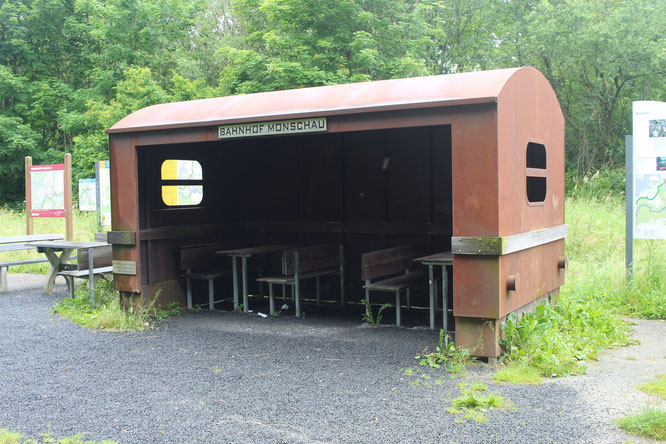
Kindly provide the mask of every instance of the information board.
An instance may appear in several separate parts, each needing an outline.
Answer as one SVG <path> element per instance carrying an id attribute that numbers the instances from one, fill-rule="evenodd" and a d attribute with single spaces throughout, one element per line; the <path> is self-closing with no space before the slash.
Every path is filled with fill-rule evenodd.
<path id="1" fill-rule="evenodd" d="M 110 165 L 109 160 L 97 162 L 96 167 L 97 189 L 97 199 L 100 215 L 100 222 L 102 226 L 111 226 L 111 208 Z"/>
<path id="2" fill-rule="evenodd" d="M 64 217 L 65 213 L 64 164 L 54 164 L 52 165 L 44 165 L 30 166 L 29 170 L 30 178 L 31 204 L 30 217 Z"/>
<path id="3" fill-rule="evenodd" d="M 666 239 L 666 102 L 644 101 L 633 102 L 633 194 L 634 238 L 651 239 Z"/>
<path id="4" fill-rule="evenodd" d="M 97 211 L 96 200 L 96 193 L 97 195 L 96 186 L 96 179 L 79 179 L 79 211 Z"/>

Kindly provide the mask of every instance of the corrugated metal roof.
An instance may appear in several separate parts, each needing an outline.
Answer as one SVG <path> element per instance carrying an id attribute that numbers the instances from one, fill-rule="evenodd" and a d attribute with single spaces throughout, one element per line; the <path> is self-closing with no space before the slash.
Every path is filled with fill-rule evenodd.
<path id="1" fill-rule="evenodd" d="M 505 84 L 518 70 L 531 68 L 506 69 L 403 79 L 386 80 L 259 93 L 154 105 L 137 111 L 122 119 L 111 128 L 107 133 L 117 133 L 224 124 L 241 122 L 275 120 L 316 116 L 326 116 L 367 112 L 495 102 Z"/>

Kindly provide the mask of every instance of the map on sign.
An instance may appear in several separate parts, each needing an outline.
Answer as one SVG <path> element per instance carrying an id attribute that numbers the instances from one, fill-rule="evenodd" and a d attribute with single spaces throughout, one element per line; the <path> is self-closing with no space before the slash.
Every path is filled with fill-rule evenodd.
<path id="1" fill-rule="evenodd" d="M 653 239 L 666 239 L 666 102 L 641 101 L 633 103 L 633 143 L 634 185 L 633 208 L 635 220 L 634 231 L 634 238 Z"/>
<path id="2" fill-rule="evenodd" d="M 79 211 L 96 211 L 96 179 L 79 179 Z"/>
<path id="3" fill-rule="evenodd" d="M 188 160 L 168 159 L 163 162 L 161 169 L 161 179 L 166 180 L 189 181 L 198 181 L 202 180 L 203 176 L 201 164 L 197 161 L 193 160 Z M 176 184 L 178 185 L 162 185 L 162 198 L 165 204 L 169 206 L 192 205 L 198 205 L 203 199 L 203 185 Z"/>
<path id="4" fill-rule="evenodd" d="M 100 222 L 102 226 L 111 226 L 111 202 L 110 179 L 110 162 L 107 160 L 97 162 L 96 168 L 97 186 L 98 188 L 97 195 L 99 199 Z"/>
<path id="5" fill-rule="evenodd" d="M 55 165 L 47 165 L 31 166 L 30 171 L 31 208 L 30 215 L 33 217 L 65 217 L 64 200 L 64 164 L 57 164 Z"/>

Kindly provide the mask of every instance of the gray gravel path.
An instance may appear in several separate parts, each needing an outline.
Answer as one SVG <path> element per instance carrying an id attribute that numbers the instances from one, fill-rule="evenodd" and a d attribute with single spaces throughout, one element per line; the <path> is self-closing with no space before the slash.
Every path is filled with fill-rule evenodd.
<path id="1" fill-rule="evenodd" d="M 58 285 L 53 296 L 44 295 L 40 287 L 44 276 L 9 275 L 10 294 L 0 295 L 0 425 L 32 437 L 48 431 L 59 437 L 80 433 L 87 439 L 110 439 L 123 443 L 169 442 L 239 442 L 246 443 L 303 442 L 447 442 L 560 443 L 637 441 L 613 428 L 614 413 L 598 416 L 599 397 L 591 396 L 594 371 L 586 377 L 556 379 L 539 386 L 508 386 L 489 383 L 493 370 L 486 365 L 473 366 L 462 380 L 487 382 L 488 388 L 509 398 L 516 409 L 489 414 L 489 423 L 455 423 L 458 418 L 446 412 L 447 400 L 458 395 L 457 382 L 441 371 L 419 369 L 415 376 L 406 376 L 401 370 L 415 365 L 414 355 L 437 342 L 436 331 L 388 327 L 374 328 L 361 326 L 359 318 L 312 316 L 302 320 L 287 316 L 262 318 L 230 312 L 187 313 L 161 322 L 156 329 L 133 333 L 89 331 L 49 313 L 55 300 L 66 296 L 65 286 Z M 664 368 L 666 353 L 654 356 L 656 372 Z M 631 388 L 636 378 L 626 377 L 624 386 Z"/>

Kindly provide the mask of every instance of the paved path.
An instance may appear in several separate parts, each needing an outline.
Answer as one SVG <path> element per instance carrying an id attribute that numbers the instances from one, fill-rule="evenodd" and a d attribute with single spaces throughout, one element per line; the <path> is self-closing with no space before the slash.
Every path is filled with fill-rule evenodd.
<path id="1" fill-rule="evenodd" d="M 156 329 L 134 333 L 90 331 L 49 313 L 55 299 L 65 297 L 66 287 L 58 285 L 53 296 L 44 295 L 40 288 L 44 276 L 9 275 L 10 294 L 0 295 L 0 425 L 33 438 L 46 431 L 60 437 L 82 432 L 86 439 L 111 439 L 122 443 L 175 442 L 268 442 L 474 443 L 481 442 L 523 443 L 640 442 L 614 428 L 613 419 L 644 404 L 645 398 L 633 387 L 665 369 L 666 322 L 639 322 L 635 331 L 644 344 L 612 351 L 589 365 L 588 376 L 554 379 L 540 386 L 508 386 L 489 383 L 493 370 L 484 364 L 470 368 L 464 380 L 486 382 L 489 389 L 510 398 L 516 409 L 489 414 L 489 423 L 455 423 L 458 418 L 446 412 L 448 398 L 459 396 L 458 383 L 442 371 L 418 368 L 416 374 L 408 377 L 400 370 L 415 366 L 414 355 L 436 344 L 437 333 L 428 330 L 387 327 L 375 328 L 361 326 L 360 318 L 309 315 L 301 320 L 289 316 L 261 318 L 253 315 L 225 312 L 186 313 L 160 323 Z"/>

